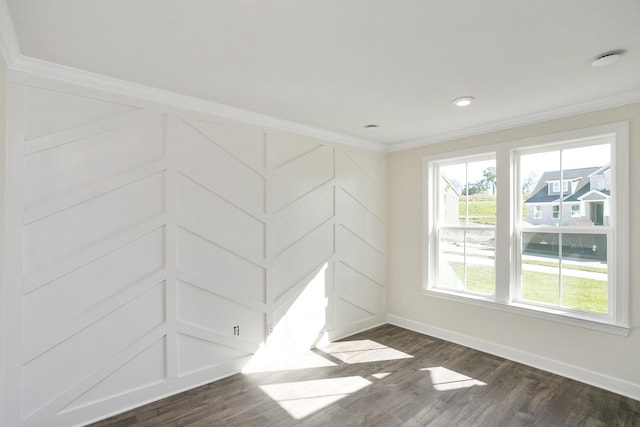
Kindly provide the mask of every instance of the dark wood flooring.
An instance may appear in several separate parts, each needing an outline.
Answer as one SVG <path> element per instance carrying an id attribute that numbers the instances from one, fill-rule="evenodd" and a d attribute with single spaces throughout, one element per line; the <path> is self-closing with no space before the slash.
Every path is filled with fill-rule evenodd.
<path id="1" fill-rule="evenodd" d="M 96 423 L 93 427 L 114 426 L 292 426 L 485 426 L 496 427 L 539 426 L 543 427 L 566 426 L 640 426 L 640 402 L 578 382 L 471 349 L 390 325 L 385 325 L 287 360 L 278 360 L 256 372 L 239 374 L 150 404 Z"/>

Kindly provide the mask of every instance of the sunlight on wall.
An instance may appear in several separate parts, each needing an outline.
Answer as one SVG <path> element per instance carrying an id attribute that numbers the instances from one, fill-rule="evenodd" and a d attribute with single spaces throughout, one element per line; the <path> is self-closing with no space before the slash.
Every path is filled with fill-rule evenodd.
<path id="1" fill-rule="evenodd" d="M 298 287 L 298 294 L 294 293 L 290 303 L 282 303 L 281 310 L 275 309 L 273 330 L 265 342 L 243 369 L 245 373 L 252 372 L 297 369 L 302 369 L 336 365 L 329 360 L 307 351 L 320 343 L 326 342 L 325 332 L 327 303 L 326 290 L 326 283 L 329 265 L 325 263 L 312 274 L 305 284 L 300 283 Z"/>
<path id="2" fill-rule="evenodd" d="M 446 391 L 467 388 L 475 386 L 483 386 L 487 384 L 485 383 L 459 373 L 440 366 L 441 367 L 425 368 L 421 369 L 421 371 L 428 371 L 430 374 L 433 387 L 436 391 Z"/>
<path id="3" fill-rule="evenodd" d="M 295 419 L 301 419 L 342 399 L 368 386 L 371 382 L 359 376 L 346 377 L 286 383 L 259 386 L 265 393 L 275 401 Z"/>

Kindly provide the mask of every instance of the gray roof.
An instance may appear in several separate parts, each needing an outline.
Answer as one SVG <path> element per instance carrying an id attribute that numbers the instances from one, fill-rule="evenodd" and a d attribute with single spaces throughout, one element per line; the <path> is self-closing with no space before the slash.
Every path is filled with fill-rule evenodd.
<path id="1" fill-rule="evenodd" d="M 597 166 L 595 167 L 582 168 L 563 170 L 563 179 L 572 181 L 579 180 L 576 190 L 573 194 L 567 195 L 563 201 L 578 201 L 578 197 L 590 191 L 590 175 L 603 169 L 605 167 Z M 538 182 L 531 195 L 524 203 L 541 203 L 560 202 L 560 194 L 548 194 L 548 181 L 560 181 L 560 171 L 549 171 L 543 173 Z M 608 191 L 602 191 L 603 193 L 608 194 Z"/>

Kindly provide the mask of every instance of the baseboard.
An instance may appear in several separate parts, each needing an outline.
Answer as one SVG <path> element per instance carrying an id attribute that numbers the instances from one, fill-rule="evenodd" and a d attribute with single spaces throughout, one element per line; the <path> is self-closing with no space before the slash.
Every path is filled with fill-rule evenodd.
<path id="1" fill-rule="evenodd" d="M 592 371 L 523 351 L 452 331 L 436 327 L 423 323 L 393 315 L 387 315 L 387 323 L 458 344 L 546 371 L 572 379 L 640 401 L 640 385 Z"/>
<path id="2" fill-rule="evenodd" d="M 343 339 L 356 334 L 372 329 L 376 327 L 381 326 L 387 323 L 384 319 L 374 319 L 356 323 L 347 328 L 328 332 L 328 338 L 331 342 Z"/>

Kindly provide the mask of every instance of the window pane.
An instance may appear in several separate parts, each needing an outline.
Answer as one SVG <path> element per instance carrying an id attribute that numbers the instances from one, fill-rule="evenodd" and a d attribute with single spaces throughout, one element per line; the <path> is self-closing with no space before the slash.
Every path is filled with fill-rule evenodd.
<path id="1" fill-rule="evenodd" d="M 438 287 L 454 290 L 465 290 L 471 292 L 488 295 L 494 295 L 494 282 L 495 234 L 493 230 L 482 231 L 474 230 L 442 230 L 440 234 L 439 245 L 440 250 L 439 279 Z"/>
<path id="2" fill-rule="evenodd" d="M 521 298 L 526 301 L 555 305 L 559 305 L 560 297 L 560 278 L 559 235 L 554 233 L 523 233 L 522 238 L 521 293 Z"/>
<path id="3" fill-rule="evenodd" d="M 438 287 L 456 290 L 463 290 L 465 279 L 464 257 L 465 251 L 465 230 L 444 230 L 440 232 L 439 247 L 439 256 Z"/>
<path id="4" fill-rule="evenodd" d="M 573 309 L 603 313 L 608 313 L 608 274 L 607 251 L 607 236 L 592 234 L 574 234 L 562 233 L 562 306 Z"/>
<path id="5" fill-rule="evenodd" d="M 550 233 L 536 233 L 524 232 L 522 238 L 522 251 L 521 280 L 522 300 L 591 312 L 608 313 L 608 285 L 607 240 L 606 235 L 594 234 Z"/>
<path id="6" fill-rule="evenodd" d="M 440 177 L 439 214 L 441 223 L 445 225 L 496 225 L 496 191 L 497 180 L 495 164 L 495 160 L 489 160 L 466 162 L 440 167 Z"/>
<path id="7" fill-rule="evenodd" d="M 546 225 L 609 226 L 611 191 L 610 144 L 597 145 L 522 155 L 520 159 L 520 177 L 523 206 L 523 222 L 527 225 Z M 541 211 L 535 206 L 542 206 Z"/>

